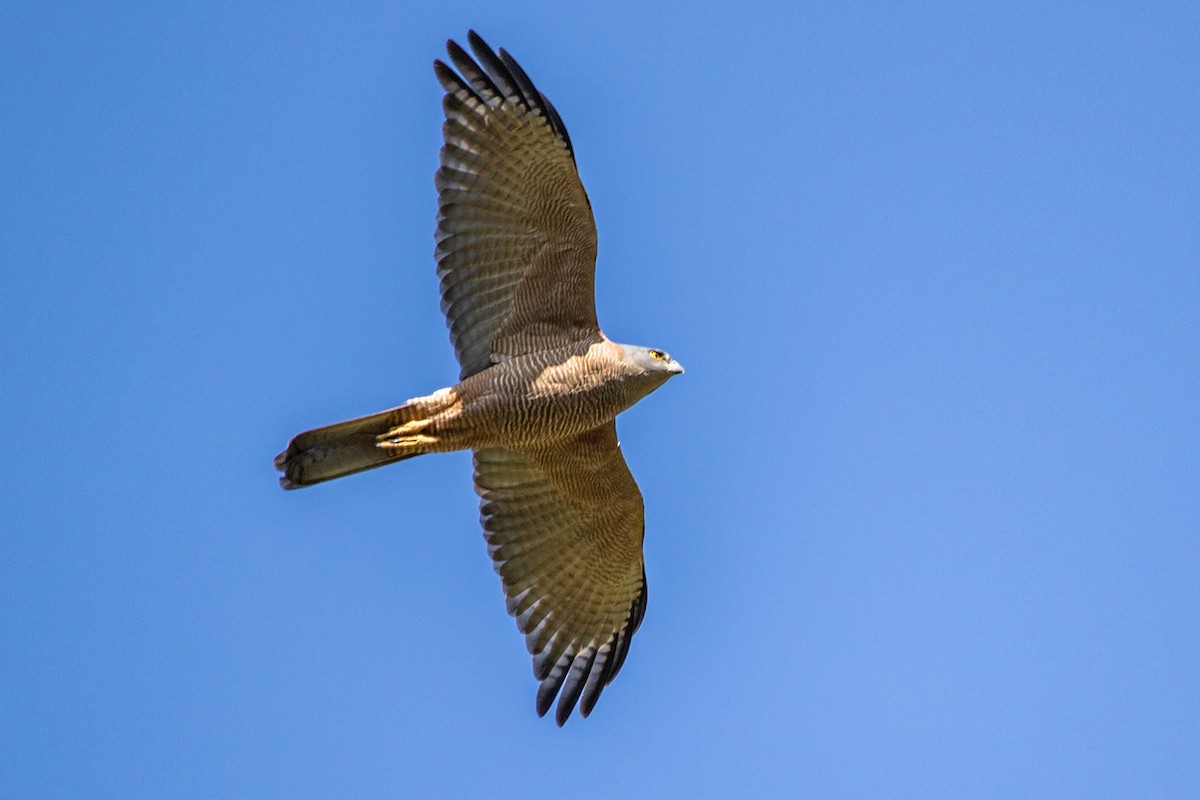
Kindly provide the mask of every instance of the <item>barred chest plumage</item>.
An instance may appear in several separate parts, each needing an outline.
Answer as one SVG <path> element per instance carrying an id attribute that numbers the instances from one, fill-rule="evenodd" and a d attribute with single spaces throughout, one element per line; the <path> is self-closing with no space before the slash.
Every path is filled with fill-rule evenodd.
<path id="1" fill-rule="evenodd" d="M 452 389 L 461 401 L 459 413 L 436 433 L 443 438 L 452 439 L 469 434 L 477 444 L 482 437 L 491 440 L 482 446 L 526 447 L 572 437 L 608 422 L 639 399 L 643 393 L 636 391 L 634 373 L 627 366 L 619 347 L 605 340 L 588 345 L 514 357 L 501 362 L 467 379 Z"/>

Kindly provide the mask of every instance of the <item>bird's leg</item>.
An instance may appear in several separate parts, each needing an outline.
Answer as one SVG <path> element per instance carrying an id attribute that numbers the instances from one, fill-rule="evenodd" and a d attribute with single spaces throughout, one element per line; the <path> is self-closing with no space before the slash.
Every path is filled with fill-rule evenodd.
<path id="1" fill-rule="evenodd" d="M 433 421 L 432 416 L 408 421 L 396 427 L 377 437 L 377 447 L 386 451 L 395 451 L 420 447 L 428 447 L 438 443 L 438 437 L 424 433 L 429 427 Z"/>

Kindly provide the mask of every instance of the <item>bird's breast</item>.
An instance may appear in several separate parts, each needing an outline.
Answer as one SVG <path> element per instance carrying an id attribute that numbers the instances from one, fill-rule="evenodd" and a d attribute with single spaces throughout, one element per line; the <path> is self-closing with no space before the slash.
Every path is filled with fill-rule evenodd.
<path id="1" fill-rule="evenodd" d="M 461 421 L 489 443 L 480 446 L 528 446 L 578 435 L 611 420 L 629 405 L 620 366 L 599 344 L 586 349 L 525 355 L 509 359 L 469 378 L 458 387 L 464 398 Z"/>

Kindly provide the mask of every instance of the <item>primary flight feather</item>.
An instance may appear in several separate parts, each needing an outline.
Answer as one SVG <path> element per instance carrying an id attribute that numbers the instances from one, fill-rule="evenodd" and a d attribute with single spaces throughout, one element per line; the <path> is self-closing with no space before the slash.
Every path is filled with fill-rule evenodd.
<path id="1" fill-rule="evenodd" d="M 460 368 L 460 382 L 387 411 L 298 434 L 275 460 L 284 489 L 299 488 L 426 453 L 473 449 L 474 478 L 488 550 L 502 581 L 508 608 L 525 638 L 539 683 L 536 711 L 543 716 L 558 697 L 555 719 L 562 726 L 577 703 L 585 718 L 622 665 L 646 607 L 646 583 L 642 555 L 643 499 L 619 449 L 614 417 L 684 369 L 662 350 L 612 343 L 598 327 L 594 296 L 596 232 L 589 201 L 577 173 L 571 141 L 555 108 L 504 49 L 496 53 L 472 30 L 467 38 L 475 59 L 453 41 L 446 43 L 452 65 L 435 60 L 433 69 L 444 90 L 444 143 L 436 178 L 439 204 L 435 254 L 443 308 Z"/>

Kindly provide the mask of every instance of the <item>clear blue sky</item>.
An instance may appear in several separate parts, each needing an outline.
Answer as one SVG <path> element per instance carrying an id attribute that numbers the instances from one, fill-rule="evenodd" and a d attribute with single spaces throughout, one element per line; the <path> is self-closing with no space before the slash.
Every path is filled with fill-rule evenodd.
<path id="1" fill-rule="evenodd" d="M 0 14 L 0 439 L 5 447 L 0 554 L 0 797 L 14 798 L 592 797 L 1198 797 L 1200 786 L 1200 11 L 1191 4 L 764 4 L 456 2 L 318 5 L 6 4 Z M 646 495 L 649 610 L 623 671 L 591 716 L 560 729 L 533 713 L 535 681 L 481 540 L 467 454 L 424 458 L 298 493 L 280 492 L 270 460 L 296 431 L 392 405 L 452 382 L 457 371 L 439 310 L 432 257 L 441 94 L 429 65 L 471 26 L 516 56 L 566 119 L 600 228 L 600 321 L 614 339 L 669 349 L 689 370 L 618 420 L 625 453 Z"/>

